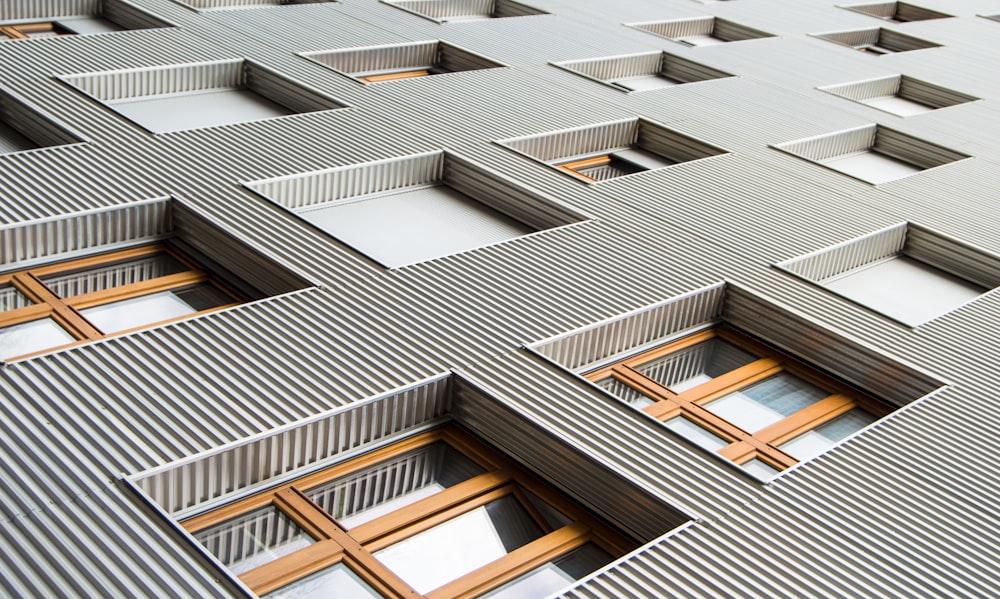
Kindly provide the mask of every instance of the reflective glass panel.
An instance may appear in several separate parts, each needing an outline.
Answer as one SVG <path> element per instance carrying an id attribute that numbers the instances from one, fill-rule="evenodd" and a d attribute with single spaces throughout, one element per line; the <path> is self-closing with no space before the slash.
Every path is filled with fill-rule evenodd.
<path id="1" fill-rule="evenodd" d="M 729 441 L 703 428 L 685 417 L 676 417 L 664 423 L 667 428 L 687 439 L 699 446 L 710 451 L 715 452 L 729 445 Z"/>
<path id="2" fill-rule="evenodd" d="M 11 326 L 0 328 L 0 359 L 3 360 L 67 344 L 77 340 L 49 317 L 41 319 Z"/>
<path id="3" fill-rule="evenodd" d="M 426 593 L 479 568 L 542 536 L 544 532 L 514 497 L 509 495 L 427 530 L 375 553 L 377 558 L 420 593 Z"/>
<path id="4" fill-rule="evenodd" d="M 521 599 L 547 596 L 582 578 L 607 564 L 612 560 L 612 556 L 593 544 L 588 543 L 514 580 L 483 596 L 495 599 Z"/>
<path id="5" fill-rule="evenodd" d="M 595 384 L 625 402 L 639 409 L 646 407 L 655 403 L 654 401 L 640 392 L 619 381 L 613 377 L 609 377 L 595 381 Z"/>
<path id="6" fill-rule="evenodd" d="M 793 375 L 781 373 L 758 382 L 742 390 L 724 396 L 705 405 L 710 411 L 749 432 L 756 432 L 796 412 L 825 398 L 829 393 Z"/>
<path id="7" fill-rule="evenodd" d="M 33 303 L 29 298 L 11 285 L 0 285 L 0 312 L 5 311 L 12 310 L 32 305 Z"/>
<path id="8" fill-rule="evenodd" d="M 42 278 L 42 282 L 58 296 L 66 298 L 146 281 L 156 278 L 192 270 L 168 253 L 159 253 L 139 258 L 125 260 L 99 266 L 60 273 Z"/>
<path id="9" fill-rule="evenodd" d="M 339 521 L 341 525 L 348 529 L 415 502 L 484 472 L 484 469 L 445 443 L 438 442 L 405 453 L 349 475 L 328 482 L 307 491 L 306 495 Z"/>
<path id="10" fill-rule="evenodd" d="M 758 479 L 765 482 L 771 479 L 779 473 L 779 471 L 766 463 L 756 458 L 754 458 L 741 465 L 743 469 Z"/>
<path id="11" fill-rule="evenodd" d="M 382 595 L 378 593 L 356 574 L 343 564 L 338 564 L 310 576 L 297 581 L 264 596 L 267 599 L 381 599 Z"/>
<path id="12" fill-rule="evenodd" d="M 784 452 L 799 460 L 807 460 L 825 452 L 840 441 L 879 419 L 876 416 L 860 408 L 855 408 L 796 438 L 778 447 Z"/>
<path id="13" fill-rule="evenodd" d="M 266 506 L 197 532 L 193 535 L 235 574 L 241 574 L 312 544 L 313 539 L 284 514 L 272 506 Z"/>
<path id="14" fill-rule="evenodd" d="M 758 357 L 734 345 L 716 337 L 670 354 L 637 367 L 636 370 L 678 393 L 694 387 L 721 375 L 756 361 Z"/>
<path id="15" fill-rule="evenodd" d="M 199 311 L 231 303 L 233 299 L 209 283 L 202 284 L 147 295 L 80 310 L 81 314 L 102 332 L 107 334 L 147 325 L 195 313 Z"/>

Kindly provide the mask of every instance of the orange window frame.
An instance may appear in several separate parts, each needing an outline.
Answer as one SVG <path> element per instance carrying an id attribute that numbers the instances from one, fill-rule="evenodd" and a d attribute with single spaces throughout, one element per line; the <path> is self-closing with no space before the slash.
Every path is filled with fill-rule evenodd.
<path id="1" fill-rule="evenodd" d="M 617 558 L 635 547 L 632 543 L 468 434 L 452 426 L 423 433 L 387 447 L 184 521 L 181 525 L 193 534 L 259 508 L 273 506 L 313 537 L 316 543 L 241 574 L 240 579 L 256 593 L 265 594 L 339 563 L 343 563 L 385 597 L 401 598 L 426 597 L 430 599 L 471 598 L 498 587 L 590 541 Z M 375 552 L 495 500 L 513 494 L 547 534 L 494 561 L 423 595 L 419 593 L 375 558 Z M 441 440 L 483 468 L 485 472 L 413 503 L 348 529 L 307 497 L 306 492 L 316 486 Z M 553 530 L 524 494 L 526 490 L 564 514 L 571 523 Z"/>
<path id="2" fill-rule="evenodd" d="M 90 257 L 56 263 L 0 275 L 0 285 L 10 285 L 34 303 L 26 307 L 0 312 L 0 328 L 12 326 L 46 318 L 51 318 L 78 341 L 19 356 L 7 358 L 5 362 L 27 358 L 86 342 L 124 334 L 226 308 L 240 303 L 244 300 L 234 291 L 211 277 L 184 255 L 162 243 L 117 251 Z M 199 283 L 210 283 L 232 298 L 233 302 L 191 314 L 109 334 L 104 333 L 82 316 L 80 310 Z M 189 268 L 187 271 L 62 299 L 42 282 L 43 277 L 159 254 L 168 254 Z"/>
<path id="3" fill-rule="evenodd" d="M 781 471 L 797 464 L 798 460 L 780 449 L 780 445 L 822 425 L 854 408 L 858 407 L 880 418 L 891 412 L 891 408 L 731 328 L 722 326 L 699 332 L 621 360 L 585 374 L 585 378 L 596 383 L 611 377 L 655 402 L 643 408 L 644 412 L 663 422 L 681 416 L 730 443 L 717 453 L 739 465 L 756 458 Z M 782 372 L 788 372 L 828 392 L 825 398 L 756 432 L 748 432 L 703 407 L 710 402 Z M 716 337 L 757 356 L 758 360 L 679 393 L 639 372 L 637 367 Z"/>

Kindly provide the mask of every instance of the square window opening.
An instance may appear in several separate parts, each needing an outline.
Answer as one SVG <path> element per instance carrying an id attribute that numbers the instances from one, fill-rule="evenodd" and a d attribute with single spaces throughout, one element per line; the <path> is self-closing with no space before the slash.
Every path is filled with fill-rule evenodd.
<path id="1" fill-rule="evenodd" d="M 94 2 L 82 3 L 71 0 L 50 0 L 45 2 L 9 2 L 4 5 L 3 19 L 0 23 L 0 40 L 35 39 L 169 27 L 170 25 L 135 7 L 118 0 L 99 0 Z"/>
<path id="2" fill-rule="evenodd" d="M 363 48 L 305 53 L 302 56 L 361 82 L 369 84 L 403 80 L 442 74 L 498 68 L 506 66 L 496 61 L 443 41 L 426 41 L 412 43 Z"/>
<path id="3" fill-rule="evenodd" d="M 838 7 L 849 10 L 894 23 L 902 23 L 954 17 L 952 15 L 903 2 L 889 1 L 891 2 L 875 2 L 844 5 Z"/>
<path id="4" fill-rule="evenodd" d="M 441 24 L 446 23 L 454 23 L 471 22 L 494 19 L 552 14 L 540 9 L 512 0 L 381 0 L 386 4 Z"/>
<path id="5" fill-rule="evenodd" d="M 911 327 L 918 327 L 957 309 L 1000 286 L 1000 258 L 915 225 L 904 223 L 839 245 L 782 263 L 778 267 L 878 313 Z"/>
<path id="6" fill-rule="evenodd" d="M 317 4 L 340 1 L 338 0 L 173 0 L 176 2 L 199 12 L 208 11 L 255 9 L 269 8 L 285 6 L 312 4 Z"/>
<path id="7" fill-rule="evenodd" d="M 869 28 L 856 30 L 811 34 L 814 37 L 875 56 L 942 47 L 940 44 L 884 28 Z"/>
<path id="8" fill-rule="evenodd" d="M 970 156 L 879 125 L 870 125 L 863 127 L 772 146 L 777 149 L 874 185 L 886 183 L 924 171 L 969 158 Z"/>
<path id="9" fill-rule="evenodd" d="M 362 596 L 407 596 L 417 593 L 440 597 L 489 593 L 510 596 L 517 589 L 545 595 L 562 588 L 634 548 L 635 544 L 485 445 L 457 428 L 445 427 L 411 437 L 185 520 L 182 526 L 257 594 L 278 597 L 297 590 L 322 588 L 341 593 L 356 591 Z M 342 520 L 360 513 L 349 506 L 356 502 L 381 504 L 382 512 L 349 525 Z M 395 502 L 415 492 L 421 496 L 414 501 Z"/>
<path id="10" fill-rule="evenodd" d="M 554 63 L 552 65 L 576 74 L 599 82 L 624 92 L 641 92 L 673 87 L 686 84 L 732 77 L 732 74 L 665 52 L 653 52 L 639 54 Z"/>
<path id="11" fill-rule="evenodd" d="M 822 91 L 903 117 L 911 116 L 980 100 L 978 98 L 923 81 L 904 75 L 895 75 L 881 78 L 817 88 Z"/>
<path id="12" fill-rule="evenodd" d="M 938 379 L 846 338 L 799 314 L 791 312 L 743 288 L 729 284 L 717 284 L 533 344 L 528 349 L 593 383 L 609 401 L 619 401 L 661 423 L 667 436 L 763 482 L 848 441 L 900 407 L 939 391 L 946 385 Z"/>
<path id="13" fill-rule="evenodd" d="M 522 138 L 497 141 L 497 143 L 586 183 L 598 183 L 692 161 L 727 154 L 727 151 L 644 119 L 634 119 Z"/>
<path id="14" fill-rule="evenodd" d="M 62 77 L 63 81 L 95 99 L 124 118 L 155 134 L 240 123 L 345 107 L 337 101 L 299 85 L 261 66 L 245 60 L 230 60 L 218 62 L 164 67 L 157 67 Z"/>
<path id="15" fill-rule="evenodd" d="M 653 22 L 629 23 L 624 25 L 691 47 L 717 45 L 733 42 L 777 37 L 773 34 L 728 20 L 716 17 L 697 17 Z"/>
<path id="16" fill-rule="evenodd" d="M 538 193 L 514 184 L 485 169 L 449 152 L 436 152 L 246 184 L 249 188 L 282 206 L 383 267 L 397 268 L 515 239 L 523 236 L 585 220 L 584 216 Z M 468 180 L 491 181 L 488 185 L 468 187 Z M 406 173 L 403 178 L 388 173 Z"/>

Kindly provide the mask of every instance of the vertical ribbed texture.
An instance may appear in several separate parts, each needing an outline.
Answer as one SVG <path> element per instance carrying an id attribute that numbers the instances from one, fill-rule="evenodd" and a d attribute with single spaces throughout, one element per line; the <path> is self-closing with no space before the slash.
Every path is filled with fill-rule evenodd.
<path id="1" fill-rule="evenodd" d="M 818 282 L 832 278 L 859 267 L 897 255 L 903 250 L 907 235 L 907 223 L 900 223 L 884 230 L 875 232 L 802 257 L 781 263 L 777 265 L 804 278 Z"/>
<path id="2" fill-rule="evenodd" d="M 95 15 L 100 13 L 101 0 L 0 0 L 0 21 L 30 20 L 37 19 L 47 19 L 57 17 Z"/>
<path id="3" fill-rule="evenodd" d="M 21 224 L 0 227 L 0 262 L 9 267 L 17 267 L 29 263 L 77 254 L 86 251 L 99 251 L 112 248 L 118 245 L 158 239 L 170 232 L 172 226 L 169 213 L 170 202 L 164 198 L 124 206 L 74 214 Z"/>
<path id="4" fill-rule="evenodd" d="M 215 89 L 241 87 L 244 81 L 243 72 L 243 62 L 238 59 L 217 62 L 166 67 L 155 67 L 124 71 L 115 71 L 86 75 L 69 76 L 61 78 L 67 83 L 102 101 L 109 102 L 149 96 Z"/>
<path id="5" fill-rule="evenodd" d="M 447 413 L 449 407 L 448 378 L 439 378 L 422 385 L 372 401 L 336 410 L 328 415 L 322 415 L 193 460 L 186 460 L 134 478 L 134 482 L 168 513 L 187 511 L 205 503 L 294 471 L 302 470 L 338 455 L 374 444 L 386 438 L 434 421 Z"/>
<path id="6" fill-rule="evenodd" d="M 573 371 L 587 370 L 588 366 L 605 360 L 613 356 L 639 348 L 700 325 L 707 325 L 716 320 L 721 313 L 725 287 L 720 284 L 699 291 L 684 295 L 596 325 L 534 345 L 532 349 Z"/>

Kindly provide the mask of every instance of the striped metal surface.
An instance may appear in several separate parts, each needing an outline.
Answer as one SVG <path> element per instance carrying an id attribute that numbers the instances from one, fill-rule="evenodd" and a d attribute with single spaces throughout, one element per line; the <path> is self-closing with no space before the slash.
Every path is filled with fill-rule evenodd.
<path id="1" fill-rule="evenodd" d="M 996 207 L 1000 185 L 1000 97 L 997 8 L 993 0 L 922 0 L 917 6 L 955 16 L 895 24 L 829 0 L 507 2 L 408 1 L 348 0 L 302 4 L 236 2 L 203 11 L 173 0 L 106 0 L 102 2 L 0 1 L 0 21 L 40 19 L 82 11 L 125 25 L 125 32 L 0 42 L 0 118 L 40 148 L 0 155 L 1 271 L 171 235 L 175 244 L 271 297 L 208 315 L 9 364 L 1 367 L 0 480 L 0 596 L 239 596 L 245 591 L 120 479 L 177 468 L 179 486 L 193 491 L 182 465 L 352 411 L 451 371 L 462 380 L 450 416 L 637 538 L 651 543 L 567 592 L 572 597 L 673 596 L 737 597 L 992 596 L 995 577 L 980 556 L 995 554 L 1000 340 L 1000 295 L 994 290 L 919 328 L 905 327 L 811 283 L 859 260 L 900 251 L 993 290 L 1000 278 Z M 902 408 L 830 452 L 762 485 L 570 372 L 718 317 Z M 400 268 L 383 268 L 298 218 L 290 209 L 425 180 L 413 158 L 461 190 L 489 196 L 544 231 Z M 242 84 L 301 113 L 263 121 L 152 135 L 102 104 L 124 93 L 164 93 Z M 543 162 L 642 141 L 646 123 L 727 153 L 586 186 Z M 504 65 L 365 86 L 306 56 L 429 43 L 461 49 Z M 777 149 L 791 142 L 810 158 L 872 147 L 932 168 L 876 187 Z M 625 24 L 662 24 L 690 18 L 724 31 L 731 22 L 773 38 L 690 48 Z M 633 73 L 638 64 L 681 80 L 708 69 L 732 76 L 627 94 L 601 82 Z M 904 118 L 858 102 L 876 91 L 948 107 Z M 903 50 L 875 58 L 818 38 L 832 31 L 841 43 L 881 43 Z M 465 20 L 429 15 L 446 7 L 482 17 Z M 379 421 L 362 417 L 345 428 L 356 435 Z M 296 459 L 274 460 L 278 472 Z"/>

